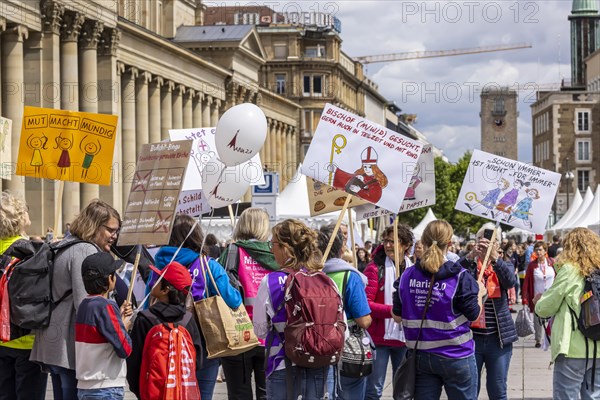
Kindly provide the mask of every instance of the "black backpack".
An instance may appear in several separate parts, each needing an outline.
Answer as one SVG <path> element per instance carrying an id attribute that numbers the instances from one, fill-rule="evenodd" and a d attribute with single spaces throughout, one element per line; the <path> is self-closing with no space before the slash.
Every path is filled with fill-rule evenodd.
<path id="1" fill-rule="evenodd" d="M 597 350 L 597 341 L 600 340 L 600 271 L 596 271 L 585 278 L 584 291 L 580 301 L 580 311 L 579 318 L 573 309 L 569 307 L 571 315 L 572 329 L 575 330 L 575 321 L 577 321 L 577 327 L 586 339 L 586 370 L 588 362 L 589 341 L 593 341 L 594 354 L 592 371 L 592 388 L 594 387 Z"/>
<path id="2" fill-rule="evenodd" d="M 26 240 L 18 240 L 5 252 L 19 260 L 5 273 L 10 273 L 8 284 L 8 289 L 10 301 L 10 315 L 11 323 L 22 329 L 39 329 L 48 327 L 52 311 L 59 303 L 72 294 L 72 288 L 63 294 L 58 300 L 54 300 L 52 294 L 52 287 L 54 260 L 58 252 L 84 241 L 80 240 L 73 240 L 66 243 L 37 243 Z"/>

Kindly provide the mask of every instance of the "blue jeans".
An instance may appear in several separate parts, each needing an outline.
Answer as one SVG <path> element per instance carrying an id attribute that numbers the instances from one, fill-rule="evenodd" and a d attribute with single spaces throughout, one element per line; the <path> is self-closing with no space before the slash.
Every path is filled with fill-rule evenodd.
<path id="1" fill-rule="evenodd" d="M 417 371 L 415 385 L 415 399 L 438 399 L 441 397 L 442 387 L 443 386 L 449 399 L 456 400 L 476 400 L 478 396 L 477 389 L 477 367 L 474 355 L 464 358 L 449 358 L 434 354 L 422 351 L 417 351 Z"/>
<path id="2" fill-rule="evenodd" d="M 365 399 L 367 383 L 368 376 L 364 376 L 359 378 L 352 378 L 340 376 L 340 390 L 338 390 L 338 394 L 337 398 L 343 400 L 361 400 Z"/>
<path id="3" fill-rule="evenodd" d="M 553 400 L 576 400 L 580 398 L 584 400 L 600 399 L 600 363 L 597 359 L 594 388 L 591 384 L 592 370 L 592 359 L 588 360 L 588 368 L 586 369 L 586 359 L 568 358 L 561 354 L 556 358 L 553 373 Z"/>
<path id="4" fill-rule="evenodd" d="M 378 400 L 382 395 L 387 371 L 388 361 L 391 357 L 392 367 L 392 377 L 395 372 L 406 355 L 407 347 L 376 346 L 376 350 L 372 373 L 367 377 L 366 400 Z"/>
<path id="5" fill-rule="evenodd" d="M 78 394 L 76 374 L 75 370 L 74 370 L 52 365 L 46 365 L 47 369 L 50 371 L 52 382 L 54 400 L 78 400 Z"/>
<path id="6" fill-rule="evenodd" d="M 481 387 L 481 375 L 482 367 L 485 363 L 487 376 L 486 385 L 487 391 L 489 399 L 500 400 L 507 400 L 507 380 L 509 367 L 513 348 L 512 343 L 501 347 L 498 334 L 488 335 L 484 335 L 474 334 L 475 348 L 475 355 L 478 373 L 478 378 L 477 393 L 479 394 Z"/>
<path id="7" fill-rule="evenodd" d="M 87 389 L 78 389 L 78 394 L 79 400 L 124 400 L 124 387 L 113 387 L 111 388 Z"/>
<path id="8" fill-rule="evenodd" d="M 207 359 L 207 353 L 203 345 L 202 362 L 202 367 L 196 369 L 196 376 L 200 391 L 202 400 L 212 400 L 215 385 L 218 373 L 219 365 L 219 358 L 211 360 Z"/>
<path id="9" fill-rule="evenodd" d="M 298 398 L 302 395 L 302 399 L 313 400 L 321 399 L 328 400 L 336 399 L 333 394 L 334 386 L 333 367 L 328 367 L 326 386 L 327 384 L 327 394 L 323 393 L 325 385 L 323 381 L 324 372 L 324 368 L 313 369 L 293 367 L 292 375 L 294 380 L 294 399 Z M 287 389 L 286 380 L 286 368 L 274 371 L 266 380 L 267 400 L 280 400 L 286 398 Z"/>

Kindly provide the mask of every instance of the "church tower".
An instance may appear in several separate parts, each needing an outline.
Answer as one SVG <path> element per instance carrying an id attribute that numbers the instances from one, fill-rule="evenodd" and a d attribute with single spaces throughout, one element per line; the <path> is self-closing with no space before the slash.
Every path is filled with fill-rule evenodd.
<path id="1" fill-rule="evenodd" d="M 571 23 L 571 86 L 574 88 L 585 88 L 586 84 L 586 75 L 584 59 L 600 47 L 600 16 L 598 12 L 597 0 L 573 0 L 571 14 L 568 18 Z"/>

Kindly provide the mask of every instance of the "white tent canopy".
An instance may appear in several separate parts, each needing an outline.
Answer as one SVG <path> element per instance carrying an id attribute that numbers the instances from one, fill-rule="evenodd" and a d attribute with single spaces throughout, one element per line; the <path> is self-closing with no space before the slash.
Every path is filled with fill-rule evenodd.
<path id="1" fill-rule="evenodd" d="M 573 223 L 579 220 L 580 217 L 585 214 L 586 211 L 593 201 L 594 195 L 590 187 L 588 186 L 582 203 L 575 214 L 568 220 L 565 223 L 559 230 L 569 230 L 575 227 Z"/>
<path id="2" fill-rule="evenodd" d="M 414 227 L 412 231 L 416 241 L 420 239 L 425 228 L 430 222 L 437 220 L 437 219 L 433 212 L 431 208 L 428 208 L 426 215 L 423 218 L 418 225 Z"/>
<path id="3" fill-rule="evenodd" d="M 550 230 L 554 231 L 562 228 L 572 217 L 572 216 L 576 214 L 579 208 L 583 202 L 583 199 L 579 191 L 576 191 L 573 201 L 570 206 L 570 207 L 563 216 Z"/>
<path id="4" fill-rule="evenodd" d="M 577 220 L 573 222 L 570 226 L 571 228 L 582 227 L 587 227 L 600 221 L 600 183 L 596 189 L 594 197 L 592 201 L 588 207 Z"/>

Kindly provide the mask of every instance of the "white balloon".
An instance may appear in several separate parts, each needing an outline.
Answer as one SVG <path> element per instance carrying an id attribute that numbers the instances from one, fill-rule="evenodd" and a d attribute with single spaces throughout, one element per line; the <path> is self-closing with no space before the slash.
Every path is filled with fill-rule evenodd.
<path id="1" fill-rule="evenodd" d="M 266 139 L 267 133 L 267 121 L 265 115 L 261 109 L 252 103 L 244 103 L 233 107 L 226 111 L 218 122 L 216 129 L 215 142 L 219 158 L 226 166 L 230 167 L 243 163 L 251 158 L 260 151 Z"/>
<path id="2" fill-rule="evenodd" d="M 253 161 L 248 161 L 244 164 L 232 167 L 228 167 L 214 157 L 212 157 L 205 165 L 202 171 L 202 190 L 210 206 L 214 208 L 218 208 L 226 206 L 236 202 L 243 197 L 253 180 L 257 179 L 254 171 L 257 166 L 251 165 Z"/>

